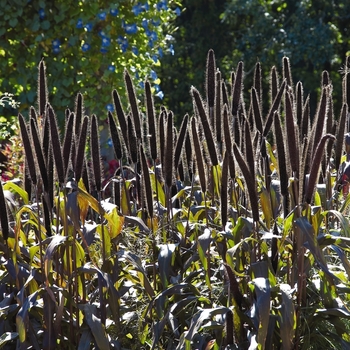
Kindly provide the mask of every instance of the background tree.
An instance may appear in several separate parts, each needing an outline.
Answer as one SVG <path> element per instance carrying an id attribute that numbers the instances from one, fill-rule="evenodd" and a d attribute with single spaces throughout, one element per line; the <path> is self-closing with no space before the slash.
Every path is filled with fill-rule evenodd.
<path id="1" fill-rule="evenodd" d="M 33 83 L 37 76 L 37 65 L 43 57 L 48 68 L 48 88 L 52 105 L 56 107 L 59 117 L 63 118 L 63 112 L 66 107 L 73 108 L 72 104 L 78 91 L 85 95 L 85 108 L 91 113 L 95 113 L 102 119 L 106 118 L 108 109 L 113 108 L 111 102 L 111 89 L 123 89 L 124 85 L 123 72 L 126 67 L 135 78 L 135 83 L 141 86 L 147 75 L 151 81 L 154 89 L 162 96 L 159 86 L 160 81 L 153 68 L 160 64 L 160 59 L 169 49 L 171 22 L 179 11 L 175 2 L 171 0 L 143 0 L 137 1 L 123 0 L 112 2 L 104 0 L 69 2 L 61 0 L 50 2 L 42 0 L 20 0 L 12 1 L 0 0 L 2 14 L 0 24 L 0 67 L 1 71 L 0 84 L 0 91 L 13 93 L 21 106 L 21 110 L 25 110 L 35 102 L 37 90 Z M 3 110 L 0 115 L 10 116 L 14 112 Z M 101 111 L 106 111 L 105 115 L 101 115 Z"/>
<path id="2" fill-rule="evenodd" d="M 229 35 L 230 27 L 227 23 L 220 21 L 220 16 L 225 10 L 226 0 L 208 1 L 210 0 L 182 0 L 183 11 L 179 17 L 175 20 L 175 25 L 178 29 L 174 34 L 175 41 L 174 43 L 175 55 L 162 58 L 162 65 L 159 69 L 162 82 L 162 89 L 165 93 L 165 103 L 174 113 L 176 120 L 192 110 L 192 100 L 189 92 L 192 84 L 202 92 L 204 87 L 205 75 L 205 60 L 202 59 L 206 56 L 209 49 L 213 49 L 220 68 L 223 68 L 220 63 L 231 51 L 232 44 L 229 41 Z"/>
<path id="3" fill-rule="evenodd" d="M 350 39 L 348 27 L 350 12 L 350 4 L 345 1 L 325 1 L 306 0 L 296 2 L 292 0 L 263 1 L 261 0 L 197 1 L 183 0 L 184 12 L 176 20 L 176 25 L 180 28 L 174 35 L 176 42 L 174 46 L 176 55 L 163 58 L 162 64 L 162 87 L 165 93 L 166 104 L 180 117 L 191 110 L 191 100 L 188 93 L 191 85 L 202 88 L 204 80 L 203 69 L 205 63 L 202 59 L 210 48 L 214 49 L 218 67 L 223 73 L 223 77 L 228 80 L 232 69 L 242 60 L 245 64 L 246 84 L 249 89 L 253 76 L 254 65 L 258 61 L 262 62 L 263 73 L 267 78 L 270 68 L 275 64 L 280 71 L 282 57 L 286 56 L 290 58 L 294 80 L 303 80 L 305 94 L 311 93 L 312 111 L 316 108 L 315 104 L 320 85 L 320 73 L 324 70 L 331 71 L 331 78 L 334 83 L 334 99 L 336 103 L 341 97 L 339 82 L 341 78 L 340 70 L 349 50 Z"/>

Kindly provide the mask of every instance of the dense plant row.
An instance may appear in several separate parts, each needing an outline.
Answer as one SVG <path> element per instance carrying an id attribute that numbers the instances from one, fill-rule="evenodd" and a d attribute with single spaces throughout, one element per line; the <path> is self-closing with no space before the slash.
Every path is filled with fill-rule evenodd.
<path id="1" fill-rule="evenodd" d="M 174 115 L 164 107 L 155 112 L 150 82 L 145 82 L 144 110 L 140 107 L 129 72 L 124 74 L 129 105 L 126 111 L 116 90 L 111 93 L 116 113 L 108 112 L 108 124 L 118 169 L 111 178 L 103 179 L 97 116 L 85 116 L 83 96 L 78 93 L 74 111 L 66 110 L 65 128 L 60 133 L 54 110 L 48 102 L 44 62 L 39 65 L 38 109 L 31 107 L 28 121 L 20 114 L 18 118 L 25 155 L 25 170 L 22 179 L 5 182 L 0 187 L 1 224 L 0 253 L 1 265 L 0 344 L 9 347 L 43 349 L 66 348 L 132 349 L 147 348 L 172 349 L 300 349 L 349 347 L 349 262 L 348 258 L 350 231 L 347 217 L 349 168 L 348 164 L 349 144 L 343 141 L 348 128 L 350 93 L 350 73 L 346 70 L 343 82 L 343 103 L 340 117 L 333 115 L 332 86 L 328 72 L 322 72 L 321 94 L 317 114 L 310 118 L 309 98 L 304 96 L 301 81 L 294 85 L 288 58 L 283 58 L 281 79 L 275 66 L 271 69 L 269 93 L 262 91 L 261 65 L 257 63 L 249 97 L 243 94 L 244 66 L 240 61 L 228 83 L 223 80 L 215 62 L 214 52 L 210 49 L 208 55 L 204 100 L 196 88 L 192 87 L 193 116 L 185 115 L 178 131 L 174 126 Z M 264 99 L 270 100 L 268 113 L 263 112 Z"/>

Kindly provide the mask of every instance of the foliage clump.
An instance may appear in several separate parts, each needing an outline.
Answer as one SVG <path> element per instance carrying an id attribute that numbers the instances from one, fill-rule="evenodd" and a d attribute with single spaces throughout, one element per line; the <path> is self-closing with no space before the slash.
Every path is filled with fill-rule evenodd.
<path id="1" fill-rule="evenodd" d="M 80 92 L 85 96 L 100 96 L 86 100 L 86 108 L 90 114 L 114 108 L 110 101 L 109 94 L 112 86 L 120 91 L 124 88 L 123 83 L 123 72 L 126 67 L 133 71 L 136 87 L 140 89 L 147 75 L 153 81 L 153 89 L 159 98 L 163 96 L 160 86 L 160 81 L 156 72 L 164 55 L 174 53 L 172 33 L 174 29 L 172 22 L 181 12 L 179 3 L 173 0 L 107 1 L 87 1 L 69 2 L 58 0 L 54 4 L 41 0 L 21 0 L 14 2 L 0 1 L 3 15 L 0 25 L 0 35 L 2 39 L 0 46 L 0 65 L 2 73 L 0 80 L 0 90 L 14 93 L 21 104 L 21 112 L 35 103 L 36 89 L 32 83 L 35 79 L 35 67 L 43 57 L 50 68 L 49 74 L 50 78 L 50 101 L 57 109 L 62 110 L 71 104 L 71 95 Z M 64 120 L 60 117 L 60 123 Z"/>

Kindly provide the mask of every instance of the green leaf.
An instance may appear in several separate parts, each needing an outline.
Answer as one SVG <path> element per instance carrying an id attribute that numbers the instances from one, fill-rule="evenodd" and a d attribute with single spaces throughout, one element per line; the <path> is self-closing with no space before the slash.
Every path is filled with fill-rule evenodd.
<path id="1" fill-rule="evenodd" d="M 79 204 L 78 202 L 78 198 L 79 192 L 75 191 L 68 194 L 67 197 L 65 210 L 62 217 L 63 217 L 64 219 L 67 214 L 70 218 L 76 230 L 79 230 L 81 225 L 80 222 L 80 215 L 81 211 L 84 212 L 82 203 L 88 203 L 87 201 L 79 198 Z M 88 206 L 87 204 L 86 207 Z"/>
<path id="2" fill-rule="evenodd" d="M 308 248 L 315 258 L 319 264 L 323 271 L 324 271 L 329 274 L 330 273 L 327 266 L 324 256 L 319 246 L 318 246 L 315 234 L 313 227 L 309 222 L 306 217 L 301 217 L 296 220 L 295 219 L 295 224 L 299 227 L 303 235 L 304 236 L 299 239 L 303 239 L 304 245 Z"/>
<path id="3" fill-rule="evenodd" d="M 78 350 L 90 350 L 91 346 L 91 342 L 93 341 L 93 337 L 91 332 L 90 329 L 85 329 L 82 333 L 82 334 L 79 341 Z"/>
<path id="4" fill-rule="evenodd" d="M 321 199 L 320 195 L 318 191 L 316 191 L 315 194 L 314 198 L 314 202 L 315 206 L 321 206 L 322 202 L 321 204 Z"/>
<path id="5" fill-rule="evenodd" d="M 51 267 L 53 262 L 54 254 L 59 246 L 60 246 L 66 242 L 68 238 L 68 236 L 67 236 L 56 235 L 49 239 L 51 239 L 51 241 L 48 246 L 45 252 L 44 259 L 44 266 L 45 274 L 48 281 L 49 275 L 51 271 Z M 34 253 L 33 251 L 32 254 Z"/>
<path id="6" fill-rule="evenodd" d="M 251 283 L 255 286 L 254 290 L 256 295 L 256 306 L 255 306 L 258 311 L 259 328 L 258 329 L 258 342 L 261 349 L 265 349 L 265 345 L 268 328 L 270 315 L 270 300 L 271 290 L 269 281 L 267 278 L 260 277 L 253 279 Z"/>
<path id="7" fill-rule="evenodd" d="M 173 264 L 175 258 L 175 254 L 174 254 L 177 248 L 178 244 L 163 244 L 158 246 L 159 250 L 158 259 L 158 261 L 160 276 L 163 285 L 163 289 L 167 288 L 168 286 L 168 282 L 170 279 L 170 270 Z"/>
<path id="8" fill-rule="evenodd" d="M 117 254 L 119 258 L 124 258 L 130 262 L 136 269 L 138 271 L 143 275 L 143 280 L 141 281 L 148 295 L 152 298 L 155 294 L 153 289 L 149 281 L 146 273 L 143 267 L 142 268 L 142 263 L 139 257 L 136 255 L 128 251 L 120 249 Z"/>
<path id="9" fill-rule="evenodd" d="M 32 24 L 30 28 L 32 32 L 36 32 L 38 31 L 40 27 L 40 23 L 38 15 L 37 17 L 36 15 L 33 19 Z"/>
<path id="10" fill-rule="evenodd" d="M 273 213 L 271 204 L 270 195 L 266 188 L 264 187 L 263 186 L 260 193 L 260 197 L 261 207 L 263 212 L 266 225 L 269 230 L 271 227 L 272 220 L 273 216 Z"/>
<path id="11" fill-rule="evenodd" d="M 29 249 L 30 262 L 31 264 L 33 263 L 33 259 L 35 255 L 39 252 L 40 248 L 37 244 L 36 246 L 31 246 Z"/>
<path id="12" fill-rule="evenodd" d="M 237 265 L 236 252 L 240 249 L 242 245 L 246 244 L 249 242 L 257 242 L 256 239 L 252 238 L 253 237 L 249 237 L 242 240 L 237 244 L 231 248 L 227 250 L 226 255 L 226 260 L 228 264 L 237 276 L 241 277 L 245 277 L 246 276 L 245 273 L 238 273 L 236 265 Z M 234 268 L 235 266 L 236 268 L 236 269 Z"/>
<path id="13" fill-rule="evenodd" d="M 348 260 L 346 255 L 342 249 L 334 245 L 331 248 L 336 252 L 340 259 L 342 263 L 342 265 L 345 270 L 348 277 L 349 280 L 350 278 L 350 264 L 349 260 Z"/>
<path id="14" fill-rule="evenodd" d="M 158 198 L 159 202 L 164 206 L 162 207 L 166 207 L 166 199 L 164 190 L 161 184 L 156 177 L 155 173 L 153 172 L 150 173 L 151 184 L 154 191 L 154 192 L 158 194 Z"/>
<path id="15" fill-rule="evenodd" d="M 171 313 L 175 313 L 182 310 L 178 310 L 180 306 L 186 304 L 185 302 L 182 302 L 185 295 L 188 295 L 189 293 L 194 294 L 191 296 L 191 300 L 196 299 L 201 295 L 199 290 L 193 285 L 189 283 L 181 283 L 172 285 L 168 288 L 157 295 L 154 300 L 156 307 L 157 313 L 159 318 L 163 317 L 165 309 L 166 298 L 171 296 L 176 295 L 180 296 L 180 301 L 175 303 L 171 307 Z M 189 298 L 187 301 L 190 302 Z"/>
<path id="16" fill-rule="evenodd" d="M 232 231 L 232 234 L 234 238 L 234 244 L 241 242 L 241 240 L 247 238 L 245 237 L 249 237 L 253 229 L 253 225 L 252 221 L 248 220 L 248 219 L 241 216 L 240 216 L 237 221 L 237 222 Z M 229 242 L 230 247 L 233 247 L 232 242 Z"/>
<path id="17" fill-rule="evenodd" d="M 18 337 L 18 333 L 16 332 L 6 332 L 0 336 L 0 348 L 1 348 L 7 344 L 5 343 L 7 343 L 17 338 Z"/>
<path id="18" fill-rule="evenodd" d="M 204 231 L 204 232 L 202 235 L 198 236 L 198 251 L 200 259 L 205 270 L 209 269 L 208 268 L 207 259 L 207 252 L 210 245 L 211 239 L 211 233 L 209 229 L 207 227 Z"/>
<path id="19" fill-rule="evenodd" d="M 340 211 L 343 215 L 350 204 L 350 198 L 349 194 L 346 198 L 346 199 L 343 203 L 339 211 Z"/>
<path id="20" fill-rule="evenodd" d="M 275 151 L 271 145 L 266 139 L 265 142 L 267 150 L 270 160 L 273 165 L 274 169 L 278 169 L 278 164 L 277 160 L 275 156 Z"/>
<path id="21" fill-rule="evenodd" d="M 30 309 L 36 304 L 36 300 L 38 295 L 38 291 L 36 291 L 25 299 L 23 304 L 18 312 L 16 316 L 16 325 L 20 343 L 24 343 L 26 339 L 26 334 L 28 326 L 29 318 L 28 314 Z"/>
<path id="22" fill-rule="evenodd" d="M 125 223 L 137 226 L 142 232 L 149 233 L 151 232 L 149 228 L 144 222 L 142 219 L 136 216 L 128 216 L 127 214 L 124 218 Z"/>
<path id="23" fill-rule="evenodd" d="M 3 186 L 3 189 L 6 190 L 12 190 L 19 194 L 20 196 L 23 200 L 24 204 L 28 204 L 28 193 L 16 184 L 15 183 L 11 181 L 7 181 Z"/>
<path id="24" fill-rule="evenodd" d="M 43 340 L 43 348 L 50 348 L 50 345 L 55 343 L 56 341 L 56 336 L 54 332 L 53 325 L 54 316 L 56 309 L 56 304 L 52 298 L 53 294 L 51 290 L 51 288 L 49 293 L 44 293 L 42 294 L 44 304 L 43 307 L 43 319 L 45 326 L 45 330 Z M 49 287 L 45 290 L 48 291 Z"/>
<path id="25" fill-rule="evenodd" d="M 105 214 L 105 212 L 101 205 L 91 194 L 87 192 L 83 184 L 82 178 L 79 182 L 78 192 L 78 196 L 83 199 L 83 200 L 88 202 L 91 208 L 97 212 L 98 214 L 103 215 Z"/>
<path id="26" fill-rule="evenodd" d="M 345 236 L 350 238 L 350 227 L 348 219 L 345 216 L 341 211 L 331 210 L 327 211 L 324 211 L 320 214 L 324 217 L 330 216 L 332 215 L 338 219 L 344 231 L 345 235 Z M 348 197 L 350 197 L 349 195 Z"/>
<path id="27" fill-rule="evenodd" d="M 280 290 L 281 294 L 280 305 L 281 306 L 279 312 L 280 320 L 279 325 L 283 348 L 287 349 L 291 348 L 296 326 L 296 317 L 294 305 L 292 295 L 292 291 L 289 285 L 285 284 L 280 285 Z"/>
<path id="28" fill-rule="evenodd" d="M 283 234 L 284 240 L 288 235 L 290 231 L 291 231 L 293 227 L 294 217 L 294 211 L 288 215 L 283 221 Z"/>
<path id="29" fill-rule="evenodd" d="M 185 337 L 186 340 L 191 341 L 193 340 L 194 335 L 198 333 L 202 327 L 205 320 L 207 320 L 216 315 L 220 315 L 224 316 L 229 310 L 228 308 L 224 307 L 216 307 L 218 308 L 204 309 L 199 311 L 192 317 L 191 324 L 187 333 Z M 223 324 L 222 327 L 223 329 Z"/>
<path id="30" fill-rule="evenodd" d="M 344 308 L 327 308 L 322 309 L 317 309 L 315 312 L 318 314 L 324 315 L 333 316 L 337 317 L 350 319 L 350 311 Z"/>
<path id="31" fill-rule="evenodd" d="M 105 214 L 104 217 L 107 219 L 108 223 L 107 228 L 111 239 L 112 239 L 118 236 L 121 232 L 123 227 L 124 221 L 124 217 L 118 214 L 118 211 L 116 207 L 110 212 Z"/>
<path id="32" fill-rule="evenodd" d="M 331 308 L 335 306 L 335 302 L 337 297 L 337 294 L 335 285 L 334 281 L 330 275 L 330 273 L 328 273 L 328 274 L 323 271 L 318 271 L 319 274 L 321 278 L 320 279 L 320 292 L 322 299 L 323 305 L 327 308 Z"/>
<path id="33" fill-rule="evenodd" d="M 111 237 L 108 233 L 107 227 L 103 224 L 101 224 L 96 227 L 96 232 L 99 234 L 101 243 L 101 245 L 103 241 L 104 245 L 104 249 L 106 256 L 106 258 L 109 258 L 111 254 L 111 248 L 112 246 L 111 241 Z"/>
<path id="34" fill-rule="evenodd" d="M 9 21 L 9 23 L 11 27 L 15 27 L 18 23 L 18 22 L 17 18 L 11 18 Z"/>
<path id="35" fill-rule="evenodd" d="M 214 166 L 211 167 L 213 181 L 214 187 L 214 193 L 218 196 L 220 196 L 221 178 L 221 176 L 222 170 L 221 172 L 221 167 L 218 163 L 218 165 Z"/>
<path id="36" fill-rule="evenodd" d="M 105 331 L 100 319 L 96 316 L 97 312 L 97 310 L 96 306 L 88 304 L 79 304 L 79 309 L 83 310 L 84 317 L 93 335 L 96 342 L 96 344 L 100 350 L 109 350 L 110 348 L 108 339 Z"/>

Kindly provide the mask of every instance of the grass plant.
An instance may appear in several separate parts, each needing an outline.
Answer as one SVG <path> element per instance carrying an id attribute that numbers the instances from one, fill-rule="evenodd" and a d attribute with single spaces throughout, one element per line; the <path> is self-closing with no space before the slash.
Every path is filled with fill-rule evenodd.
<path id="1" fill-rule="evenodd" d="M 349 157 L 349 72 L 344 73 L 342 109 L 339 116 L 333 114 L 332 84 L 328 73 L 322 72 L 320 105 L 314 118 L 310 117 L 309 98 L 304 96 L 302 82 L 294 82 L 288 57 L 283 58 L 281 80 L 276 66 L 271 69 L 269 91 L 264 91 L 261 63 L 255 65 L 253 86 L 248 94 L 244 90 L 244 64 L 240 62 L 227 83 L 222 78 L 212 50 L 208 54 L 204 100 L 195 86 L 191 88 L 194 110 L 184 117 L 178 133 L 174 126 L 174 115 L 164 107 L 156 114 L 150 82 L 145 82 L 145 109 L 137 99 L 131 77 L 127 71 L 124 75 L 129 106 L 122 106 L 116 89 L 111 93 L 116 113 L 108 112 L 109 129 L 118 168 L 104 186 L 97 116 L 85 116 L 83 96 L 78 94 L 73 112 L 67 108 L 64 130 L 59 130 L 54 110 L 48 100 L 44 61 L 39 64 L 38 111 L 32 106 L 28 120 L 21 114 L 18 118 L 25 155 L 26 177 L 2 183 L 0 187 L 1 228 L 0 241 L 0 347 L 7 349 L 244 349 L 350 349 L 350 292 Z"/>

